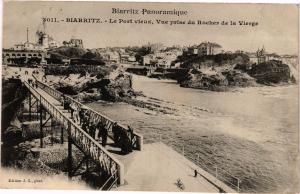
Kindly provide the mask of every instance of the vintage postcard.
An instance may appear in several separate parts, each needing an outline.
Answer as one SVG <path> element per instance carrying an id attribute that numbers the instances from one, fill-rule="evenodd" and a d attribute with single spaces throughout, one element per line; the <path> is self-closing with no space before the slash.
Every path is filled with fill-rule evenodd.
<path id="1" fill-rule="evenodd" d="M 298 80 L 299 27 L 298 4 L 168 3 L 124 2 L 28 1 L 3 1 L 2 87 L 0 188 L 101 190 L 106 191 L 152 191 L 218 193 L 250 193 L 299 192 L 298 153 Z"/>

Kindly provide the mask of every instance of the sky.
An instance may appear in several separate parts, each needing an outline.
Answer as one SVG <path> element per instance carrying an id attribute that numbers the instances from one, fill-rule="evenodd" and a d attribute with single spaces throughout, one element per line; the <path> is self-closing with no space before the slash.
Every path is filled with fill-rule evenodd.
<path id="1" fill-rule="evenodd" d="M 42 17 L 57 18 L 60 22 L 47 22 L 46 27 L 47 31 L 57 42 L 68 41 L 72 38 L 77 38 L 82 39 L 85 48 L 98 48 L 110 46 L 131 46 L 147 44 L 148 42 L 155 43 L 159 42 L 168 46 L 175 45 L 191 45 L 198 44 L 204 41 L 216 42 L 222 46 L 224 50 L 229 51 L 241 50 L 253 52 L 264 46 L 268 53 L 275 52 L 279 54 L 298 54 L 298 8 L 296 5 L 272 4 L 237 4 L 163 3 L 137 3 L 73 2 L 32 2 L 17 1 L 13 2 L 4 2 L 3 29 L 3 48 L 9 48 L 16 44 L 26 42 L 26 28 L 29 27 L 29 42 L 35 42 L 36 38 L 35 34 L 36 30 L 42 26 Z M 222 25 L 213 26 L 211 25 L 186 25 L 182 24 L 174 25 L 169 25 L 156 24 L 156 20 L 175 21 L 186 21 L 190 20 L 195 21 L 240 21 L 258 22 L 258 26 Z M 124 24 L 119 23 L 115 24 L 103 23 L 70 23 L 62 22 L 67 18 L 98 18 L 102 20 L 116 19 L 117 20 L 121 19 L 126 20 L 130 19 L 153 20 L 154 24 Z M 127 9 L 171 10 L 175 9 L 178 10 L 187 11 L 187 15 L 181 16 L 168 15 L 116 14 L 112 14 L 112 8 Z"/>

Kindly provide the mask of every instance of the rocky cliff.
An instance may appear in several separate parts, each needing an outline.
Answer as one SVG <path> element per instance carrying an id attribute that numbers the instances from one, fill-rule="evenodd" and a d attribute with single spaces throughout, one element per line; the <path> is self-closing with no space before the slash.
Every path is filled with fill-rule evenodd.
<path id="1" fill-rule="evenodd" d="M 296 81 L 295 77 L 291 76 L 289 65 L 285 64 L 280 61 L 272 60 L 252 66 L 250 63 L 248 58 L 243 54 L 217 54 L 219 55 L 205 56 L 194 56 L 190 58 L 186 57 L 182 62 L 185 67 L 191 69 L 188 73 L 180 79 L 178 81 L 182 87 L 186 87 L 217 91 L 225 91 L 234 87 L 242 87 L 255 86 L 259 84 L 272 85 L 282 83 L 291 83 Z"/>
<path id="2" fill-rule="evenodd" d="M 71 95 L 81 101 L 92 101 L 99 100 L 114 101 L 118 101 L 120 98 L 134 96 L 134 92 L 132 88 L 132 79 L 131 75 L 124 72 L 122 68 L 117 68 L 105 77 L 89 74 L 83 76 L 79 74 L 71 74 L 67 76 L 59 76 L 47 75 L 47 83 L 51 85 L 58 90 L 66 94 Z"/>
<path id="3" fill-rule="evenodd" d="M 226 91 L 231 88 L 236 87 L 240 87 L 255 86 L 256 84 L 255 79 L 251 77 L 246 73 L 243 72 L 239 70 L 230 69 L 225 69 L 223 70 L 212 70 L 210 71 L 192 70 L 188 73 L 186 77 L 181 80 L 179 80 L 180 86 L 207 90 L 218 91 Z"/>
<path id="4" fill-rule="evenodd" d="M 256 78 L 257 82 L 263 84 L 274 84 L 291 81 L 291 78 L 290 69 L 288 65 L 284 64 L 280 61 L 276 61 L 274 60 L 272 61 L 265 62 L 254 66 L 250 71 L 249 69 L 249 75 L 250 75 L 255 78 Z"/>

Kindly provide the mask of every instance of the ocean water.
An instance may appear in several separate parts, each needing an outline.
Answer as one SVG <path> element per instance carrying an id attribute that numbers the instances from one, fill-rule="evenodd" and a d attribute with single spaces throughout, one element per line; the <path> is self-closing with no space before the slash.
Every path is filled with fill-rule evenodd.
<path id="1" fill-rule="evenodd" d="M 182 88 L 173 81 L 152 79 L 145 77 L 133 75 L 133 86 L 136 91 L 142 91 L 145 96 L 136 98 L 148 104 L 147 108 L 142 108 L 124 103 L 118 103 L 96 102 L 87 104 L 95 109 L 122 123 L 130 125 L 137 131 L 143 134 L 145 143 L 161 141 L 173 147 L 179 152 L 184 152 L 185 156 L 213 174 L 217 173 L 218 177 L 229 185 L 237 186 L 237 179 L 240 180 L 240 188 L 242 192 L 296 192 L 298 187 L 298 171 L 296 167 L 298 159 L 298 85 L 271 87 L 242 88 L 229 92 L 213 92 L 186 88 Z"/>

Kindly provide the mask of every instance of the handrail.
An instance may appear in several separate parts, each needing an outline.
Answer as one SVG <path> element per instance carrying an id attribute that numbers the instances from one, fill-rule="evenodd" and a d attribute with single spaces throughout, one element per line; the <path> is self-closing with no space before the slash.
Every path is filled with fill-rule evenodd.
<path id="1" fill-rule="evenodd" d="M 74 99 L 69 96 L 65 95 L 66 98 L 74 103 L 79 107 L 87 107 L 87 111 L 88 110 L 95 116 L 94 120 L 100 121 L 106 126 L 108 131 L 111 131 L 112 125 L 115 121 L 100 113 L 94 110 L 89 107 L 84 105 L 78 101 Z M 129 131 L 124 125 L 117 123 L 118 127 L 125 131 L 126 131 L 128 137 L 130 137 L 131 143 L 134 149 L 141 150 L 142 150 L 143 138 L 143 136 L 139 134 L 134 131 L 133 133 L 133 137 L 131 137 L 131 135 Z M 61 102 L 62 99 L 61 98 L 63 94 L 62 92 L 58 91 L 50 86 L 41 82 L 33 75 L 34 80 L 35 79 L 39 86 L 43 86 L 41 88 L 56 99 Z"/>
<path id="2" fill-rule="evenodd" d="M 118 172 L 117 177 L 119 184 L 124 184 L 124 178 L 123 176 L 124 172 L 124 165 L 96 141 L 87 133 L 78 126 L 59 109 L 55 106 L 51 104 L 34 88 L 26 82 L 24 82 L 25 85 L 37 99 L 39 99 L 41 104 L 54 118 L 60 122 L 63 127 L 68 129 L 70 135 L 72 140 L 76 143 L 76 145 L 82 148 L 86 154 L 90 155 L 93 160 L 106 171 L 110 175 L 117 171 Z"/>
<path id="3" fill-rule="evenodd" d="M 111 179 L 112 178 L 115 176 L 116 172 L 116 170 L 107 180 L 102 186 L 100 189 L 101 191 Z"/>
<path id="4" fill-rule="evenodd" d="M 214 164 L 210 159 L 206 159 L 204 160 L 199 157 L 199 154 L 197 158 L 190 157 L 192 158 L 189 159 L 191 159 L 200 163 L 201 163 L 201 168 L 203 169 L 212 176 L 219 180 L 220 178 L 224 182 L 227 187 L 228 187 L 228 185 L 226 185 L 226 183 L 232 186 L 229 186 L 230 187 L 237 190 L 237 192 L 239 192 L 241 191 L 240 186 L 241 180 L 238 178 L 234 176 L 222 168 L 219 167 Z M 236 180 L 237 184 L 236 185 L 232 183 L 227 180 L 226 180 L 221 176 L 217 176 L 221 174 L 223 174 L 219 172 L 222 171 L 226 173 L 228 177 L 232 178 L 232 179 Z M 216 169 L 215 170 L 215 171 L 210 168 L 206 166 L 208 164 Z M 162 137 L 163 136 L 159 135 L 159 141 L 163 142 L 162 141 Z M 171 147 L 173 146 L 171 143 Z M 156 139 L 155 136 L 154 139 Z M 183 156 L 185 156 L 184 153 Z M 184 151 L 184 146 L 183 149 Z"/>
<path id="5" fill-rule="evenodd" d="M 116 178 L 113 183 L 112 183 L 108 189 L 108 190 L 112 190 L 111 189 L 115 184 L 117 180 Z"/>

